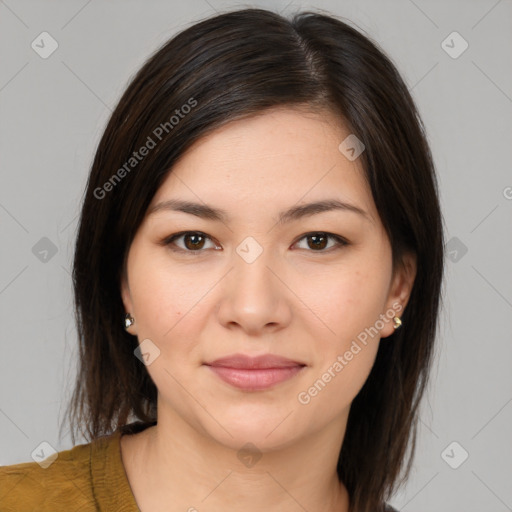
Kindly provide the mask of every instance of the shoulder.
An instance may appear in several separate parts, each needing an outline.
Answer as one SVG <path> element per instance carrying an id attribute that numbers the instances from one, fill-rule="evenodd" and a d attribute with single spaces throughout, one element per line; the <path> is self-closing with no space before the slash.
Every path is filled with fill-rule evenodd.
<path id="1" fill-rule="evenodd" d="M 384 505 L 384 512 L 397 512 L 399 511 L 390 505 L 386 503 Z"/>
<path id="2" fill-rule="evenodd" d="M 28 462 L 5 466 L 0 466 L 0 501 L 2 505 L 2 512 L 38 510 L 42 512 L 51 510 L 55 510 L 55 505 L 59 504 L 59 509 L 77 511 L 90 509 L 95 502 L 91 482 L 91 454 L 93 448 L 105 443 L 105 439 L 100 438 L 89 443 L 78 445 L 71 449 L 58 452 L 40 462 Z"/>

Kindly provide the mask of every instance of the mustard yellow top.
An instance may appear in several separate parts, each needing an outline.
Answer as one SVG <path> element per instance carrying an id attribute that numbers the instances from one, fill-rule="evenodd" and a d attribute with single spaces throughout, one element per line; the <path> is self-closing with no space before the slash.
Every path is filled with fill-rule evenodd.
<path id="1" fill-rule="evenodd" d="M 99 511 L 140 512 L 130 487 L 122 461 L 119 441 L 122 434 L 129 433 L 126 429 L 117 429 L 113 434 L 100 437 L 87 444 L 78 445 L 69 450 L 58 452 L 57 458 L 46 467 L 44 462 L 29 462 L 0 467 L 0 512 L 54 512 L 59 511 L 74 512 Z M 46 461 L 53 459 L 49 456 Z"/>
<path id="2" fill-rule="evenodd" d="M 0 512 L 88 512 L 92 511 L 109 512 L 140 512 L 130 487 L 122 461 L 119 440 L 122 435 L 136 433 L 156 423 L 149 423 L 136 422 L 122 427 L 111 434 L 100 437 L 87 444 L 76 445 L 73 449 L 57 452 L 57 458 L 46 467 L 42 467 L 46 463 L 29 462 L 6 466 L 0 466 Z M 398 512 L 386 502 L 384 508 L 385 512 Z M 51 457 L 44 460 L 50 461 Z"/>

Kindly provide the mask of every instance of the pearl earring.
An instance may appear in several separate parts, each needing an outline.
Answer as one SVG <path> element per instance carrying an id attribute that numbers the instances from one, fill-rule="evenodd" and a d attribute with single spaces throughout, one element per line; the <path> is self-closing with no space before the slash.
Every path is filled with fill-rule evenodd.
<path id="1" fill-rule="evenodd" d="M 135 321 L 135 319 L 129 314 L 131 313 L 128 313 L 125 315 L 124 324 L 125 329 L 127 329 L 133 325 Z"/>

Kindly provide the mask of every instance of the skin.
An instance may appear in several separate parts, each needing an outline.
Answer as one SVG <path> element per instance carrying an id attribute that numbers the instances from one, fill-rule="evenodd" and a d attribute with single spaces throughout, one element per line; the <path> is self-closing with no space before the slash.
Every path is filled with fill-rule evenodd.
<path id="1" fill-rule="evenodd" d="M 313 114 L 294 108 L 276 108 L 259 115 L 228 123 L 197 142 L 177 163 L 152 200 L 150 208 L 161 201 L 177 197 L 227 210 L 230 222 L 207 220 L 181 212 L 162 211 L 145 217 L 131 245 L 121 290 L 124 307 L 136 319 L 129 331 L 141 342 L 148 338 L 161 352 L 146 368 L 158 389 L 158 424 L 138 434 L 121 437 L 122 458 L 132 490 L 141 511 L 291 511 L 348 510 L 349 497 L 345 486 L 337 479 L 336 466 L 351 404 L 371 372 L 380 341 L 394 333 L 392 318 L 384 317 L 383 327 L 361 349 L 306 405 L 298 401 L 299 392 L 307 391 L 351 345 L 358 335 L 396 305 L 405 309 L 416 273 L 415 256 L 406 254 L 404 265 L 392 273 L 391 248 L 358 160 L 349 161 L 337 147 L 350 134 L 332 113 Z M 306 367 L 291 379 L 263 391 L 243 391 L 222 381 L 204 363 L 234 353 L 256 355 L 273 353 L 306 363 Z M 334 197 L 366 210 L 368 218 L 346 211 L 327 211 L 277 226 L 277 213 L 292 206 Z M 235 250 L 248 235 L 255 239 L 263 251 L 250 265 Z M 343 236 L 350 245 L 337 247 L 336 240 L 330 238 L 318 249 L 306 234 L 319 231 Z M 177 252 L 158 242 L 184 230 L 200 231 L 209 237 L 198 241 L 183 236 L 173 242 Z M 236 456 L 249 441 L 261 456 L 250 468 Z"/>

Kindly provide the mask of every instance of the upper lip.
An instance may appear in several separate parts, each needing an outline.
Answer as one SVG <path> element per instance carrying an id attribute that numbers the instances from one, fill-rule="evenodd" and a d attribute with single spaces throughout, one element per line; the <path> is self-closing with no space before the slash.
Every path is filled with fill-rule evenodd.
<path id="1" fill-rule="evenodd" d="M 282 368 L 286 368 L 298 366 L 304 366 L 306 364 L 280 356 L 271 354 L 267 354 L 255 357 L 242 354 L 233 354 L 204 364 L 211 366 L 216 366 L 240 369 L 259 369 Z"/>

